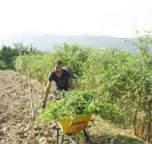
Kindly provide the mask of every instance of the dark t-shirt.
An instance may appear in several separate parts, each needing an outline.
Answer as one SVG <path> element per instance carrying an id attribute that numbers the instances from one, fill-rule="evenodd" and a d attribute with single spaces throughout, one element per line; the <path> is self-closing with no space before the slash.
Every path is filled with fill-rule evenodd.
<path id="1" fill-rule="evenodd" d="M 69 86 L 68 81 L 69 78 L 71 78 L 71 75 L 69 71 L 65 69 L 62 69 L 62 75 L 59 77 L 58 77 L 53 69 L 52 73 L 51 71 L 48 77 L 49 82 L 50 81 L 54 80 L 56 83 L 58 91 L 59 90 L 68 90 Z"/>

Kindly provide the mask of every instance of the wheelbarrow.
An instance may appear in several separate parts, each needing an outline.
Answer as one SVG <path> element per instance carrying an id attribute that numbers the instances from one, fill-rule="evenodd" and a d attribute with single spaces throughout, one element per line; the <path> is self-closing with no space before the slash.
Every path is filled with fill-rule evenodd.
<path id="1" fill-rule="evenodd" d="M 55 124 L 52 128 L 55 130 L 56 130 L 57 135 L 56 136 L 56 144 L 63 144 L 64 141 L 68 141 L 72 143 L 73 144 L 86 144 L 86 141 L 89 141 L 90 139 L 89 135 L 87 131 L 88 124 L 89 122 L 92 118 L 92 114 L 82 114 L 84 115 L 79 115 L 74 118 L 65 117 L 67 118 L 62 118 L 55 122 Z"/>

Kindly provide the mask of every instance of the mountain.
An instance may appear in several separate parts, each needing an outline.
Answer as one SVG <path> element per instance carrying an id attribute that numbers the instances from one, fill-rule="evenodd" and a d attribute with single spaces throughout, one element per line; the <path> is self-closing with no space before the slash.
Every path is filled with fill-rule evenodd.
<path id="1" fill-rule="evenodd" d="M 0 45 L 4 45 L 3 44 L 7 45 L 11 45 L 14 43 L 23 42 L 23 44 L 27 45 L 31 45 L 31 44 L 35 47 L 42 50 L 49 51 L 56 45 L 59 45 L 64 43 L 73 44 L 77 44 L 91 47 L 100 48 L 106 48 L 108 47 L 125 49 L 129 46 L 125 43 L 123 38 L 112 37 L 108 36 L 94 36 L 88 35 L 72 36 L 54 35 L 48 35 L 50 34 L 43 35 L 25 34 L 15 34 L 17 35 L 2 36 L 1 34 L 0 39 Z"/>

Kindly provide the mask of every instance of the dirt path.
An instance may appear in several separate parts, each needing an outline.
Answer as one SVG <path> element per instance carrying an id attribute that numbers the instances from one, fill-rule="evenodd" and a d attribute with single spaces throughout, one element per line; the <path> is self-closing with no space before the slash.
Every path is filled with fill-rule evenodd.
<path id="1" fill-rule="evenodd" d="M 22 144 L 43 143 L 41 142 L 37 142 L 44 139 L 42 134 L 41 136 L 40 133 L 40 129 L 37 133 L 34 129 L 32 125 L 31 113 L 29 96 L 28 83 L 27 78 L 13 71 L 0 71 L 0 144 Z M 35 81 L 31 80 L 31 90 L 35 107 L 38 107 L 42 98 L 42 91 L 43 89 L 39 83 Z M 36 140 L 36 136 L 38 137 Z"/>

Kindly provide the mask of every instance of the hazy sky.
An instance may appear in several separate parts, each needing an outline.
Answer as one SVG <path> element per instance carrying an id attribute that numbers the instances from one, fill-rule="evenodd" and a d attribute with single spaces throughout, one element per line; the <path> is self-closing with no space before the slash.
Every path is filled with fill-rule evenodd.
<path id="1" fill-rule="evenodd" d="M 152 28 L 152 0 L 0 0 L 0 34 L 28 33 L 36 33 L 40 34 L 43 33 L 51 34 L 74 35 L 80 34 L 97 35 L 107 35 L 116 36 L 120 37 L 125 36 L 129 37 L 134 35 L 134 30 L 137 29 Z"/>

